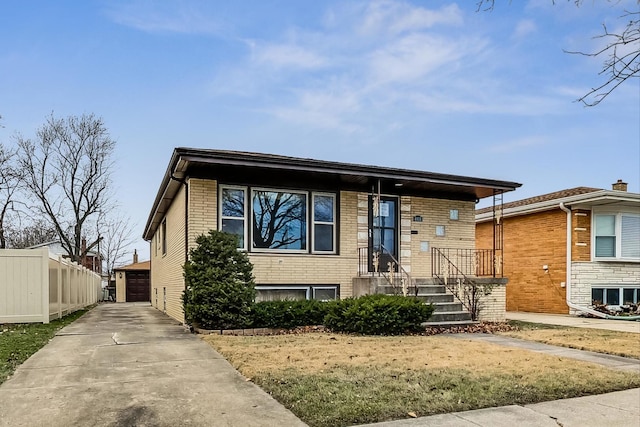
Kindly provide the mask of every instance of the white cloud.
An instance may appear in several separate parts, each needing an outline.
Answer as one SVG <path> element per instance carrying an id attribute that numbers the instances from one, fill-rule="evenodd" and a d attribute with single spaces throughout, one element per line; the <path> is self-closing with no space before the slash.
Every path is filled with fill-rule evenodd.
<path id="1" fill-rule="evenodd" d="M 468 42 L 450 37 L 422 33 L 411 35 L 397 39 L 383 48 L 377 50 L 370 54 L 370 62 L 371 72 L 375 80 L 381 82 L 391 82 L 408 83 L 424 77 L 434 70 L 449 66 L 465 56 L 481 52 L 483 44 L 480 40 Z"/>
<path id="2" fill-rule="evenodd" d="M 110 4 L 106 10 L 106 14 L 116 23 L 142 31 L 152 33 L 212 34 L 221 34 L 225 29 L 225 25 L 211 17 L 195 3 L 173 2 L 153 2 L 146 0 L 139 0 L 124 4 Z"/>
<path id="3" fill-rule="evenodd" d="M 267 112 L 272 115 L 284 120 L 328 129 L 337 129 L 348 132 L 356 132 L 362 130 L 361 126 L 349 120 L 356 113 L 360 110 L 360 101 L 357 94 L 344 89 L 335 91 L 323 91 L 317 90 L 301 91 L 298 95 L 298 104 L 293 107 L 289 106 L 271 108 Z"/>
<path id="4" fill-rule="evenodd" d="M 269 44 L 262 46 L 255 44 L 253 46 L 253 60 L 260 65 L 265 65 L 280 68 L 288 68 L 311 69 L 322 67 L 326 64 L 327 60 L 320 55 L 306 48 L 294 45 L 280 44 Z"/>
<path id="5" fill-rule="evenodd" d="M 417 31 L 427 29 L 439 24 L 448 25 L 460 25 L 463 21 L 461 12 L 456 4 L 445 6 L 437 10 L 431 10 L 420 7 L 416 7 L 407 3 L 387 0 L 382 0 L 369 3 L 364 12 L 365 14 L 359 27 L 360 32 L 367 34 L 391 33 L 396 34 L 409 31 Z"/>
<path id="6" fill-rule="evenodd" d="M 322 30 L 301 27 L 285 28 L 281 34 L 271 39 L 256 39 L 246 42 L 247 52 L 242 61 L 225 65 L 223 71 L 218 66 L 213 93 L 255 98 L 252 107 L 279 120 L 352 133 L 365 131 L 380 120 L 397 123 L 396 130 L 412 120 L 410 116 L 427 112 L 435 114 L 476 113 L 523 116 L 556 113 L 562 109 L 557 92 L 523 93 L 521 82 L 504 78 L 500 73 L 505 64 L 504 51 L 497 41 L 468 26 L 462 34 L 458 27 L 464 20 L 463 14 L 455 4 L 432 10 L 399 1 L 384 0 L 371 3 L 343 4 L 325 13 Z M 532 23 L 523 22 L 518 25 L 522 34 L 533 30 Z M 518 63 L 518 58 L 511 54 L 507 61 Z"/>
<path id="7" fill-rule="evenodd" d="M 516 38 L 523 38 L 529 36 L 537 31 L 537 26 L 533 20 L 520 20 L 516 26 L 513 36 Z"/>

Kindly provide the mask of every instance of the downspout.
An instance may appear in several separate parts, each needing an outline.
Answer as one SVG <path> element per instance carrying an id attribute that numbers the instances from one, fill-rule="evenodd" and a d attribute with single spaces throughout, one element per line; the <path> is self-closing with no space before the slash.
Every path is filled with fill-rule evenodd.
<path id="1" fill-rule="evenodd" d="M 566 257 L 566 302 L 567 306 L 575 310 L 593 315 L 604 319 L 625 320 L 640 320 L 640 316 L 612 316 L 592 309 L 588 307 L 580 306 L 571 302 L 571 293 L 572 261 L 572 221 L 571 210 L 565 206 L 563 202 L 560 202 L 559 207 L 562 210 L 567 213 L 567 233 L 566 240 L 567 238 Z"/>

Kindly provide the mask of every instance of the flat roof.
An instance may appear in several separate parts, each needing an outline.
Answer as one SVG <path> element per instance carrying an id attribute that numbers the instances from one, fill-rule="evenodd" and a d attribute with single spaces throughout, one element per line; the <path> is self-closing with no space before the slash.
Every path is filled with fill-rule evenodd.
<path id="1" fill-rule="evenodd" d="M 155 199 L 143 235 L 144 240 L 150 240 L 180 187 L 182 180 L 189 176 L 237 181 L 244 178 L 249 183 L 253 178 L 255 183 L 263 183 L 265 175 L 277 178 L 286 183 L 311 183 L 315 185 L 327 184 L 336 188 L 363 191 L 371 191 L 372 186 L 381 185 L 386 193 L 416 195 L 438 198 L 450 198 L 462 200 L 475 200 L 501 193 L 512 191 L 521 186 L 520 183 L 415 170 L 292 157 L 279 155 L 236 151 L 179 147 L 175 148 Z"/>

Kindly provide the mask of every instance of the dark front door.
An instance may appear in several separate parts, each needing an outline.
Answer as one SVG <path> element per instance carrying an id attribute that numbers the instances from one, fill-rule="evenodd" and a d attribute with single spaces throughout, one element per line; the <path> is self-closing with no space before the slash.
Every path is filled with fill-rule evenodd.
<path id="1" fill-rule="evenodd" d="M 374 258 L 377 254 L 378 266 L 378 271 L 389 271 L 389 265 L 398 259 L 398 199 L 395 197 L 381 196 L 376 204 L 376 196 L 369 196 L 369 267 L 370 271 L 376 271 L 374 264 Z M 397 272 L 397 264 L 394 268 Z"/>
<path id="2" fill-rule="evenodd" d="M 149 271 L 128 271 L 126 274 L 126 302 L 145 302 L 150 301 L 150 292 Z"/>

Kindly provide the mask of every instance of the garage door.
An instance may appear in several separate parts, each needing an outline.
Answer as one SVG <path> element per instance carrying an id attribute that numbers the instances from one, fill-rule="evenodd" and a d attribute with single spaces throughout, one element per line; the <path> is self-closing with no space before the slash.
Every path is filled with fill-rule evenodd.
<path id="1" fill-rule="evenodd" d="M 126 302 L 145 302 L 150 301 L 150 296 L 149 271 L 131 271 L 126 273 Z"/>

